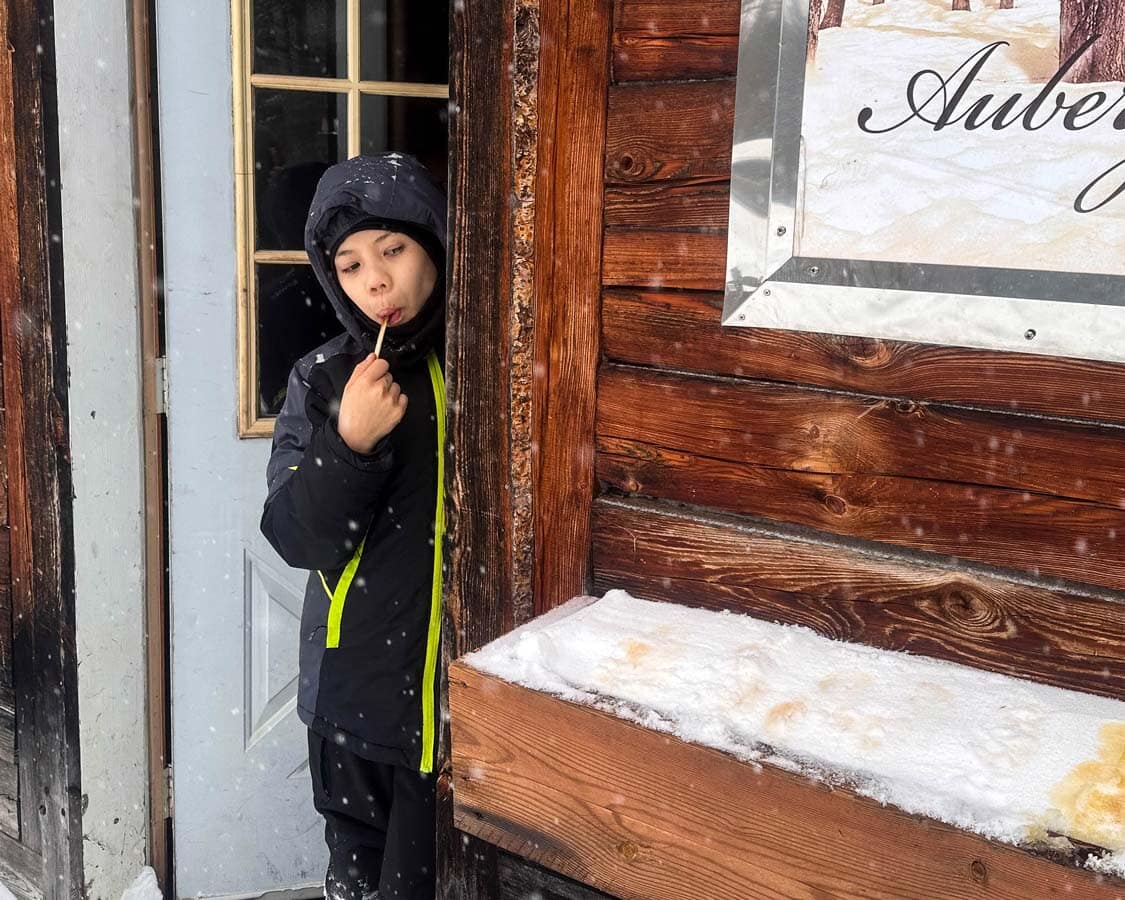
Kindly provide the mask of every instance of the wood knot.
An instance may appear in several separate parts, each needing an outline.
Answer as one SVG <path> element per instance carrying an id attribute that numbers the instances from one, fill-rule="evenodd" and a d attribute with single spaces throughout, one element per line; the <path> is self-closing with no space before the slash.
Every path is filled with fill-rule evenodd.
<path id="1" fill-rule="evenodd" d="M 626 861 L 631 862 L 635 860 L 639 852 L 639 848 L 635 843 L 629 842 L 621 842 L 616 847 L 617 854 Z"/>
<path id="2" fill-rule="evenodd" d="M 973 881 L 981 885 L 986 885 L 988 881 L 988 870 L 986 865 L 981 859 L 975 859 L 970 865 L 970 875 Z"/>
<path id="3" fill-rule="evenodd" d="M 982 597 L 959 590 L 953 590 L 943 598 L 942 606 L 947 619 L 979 631 L 992 631 L 1002 629 L 1004 622 L 1001 611 Z"/>
<path id="4" fill-rule="evenodd" d="M 632 151 L 624 151 L 613 159 L 610 168 L 617 177 L 632 179 L 638 179 L 643 178 L 651 174 L 650 169 L 643 154 Z"/>
<path id="5" fill-rule="evenodd" d="M 832 514 L 841 516 L 846 514 L 848 506 L 846 501 L 841 497 L 829 493 L 824 499 L 824 504 Z"/>
<path id="6" fill-rule="evenodd" d="M 893 362 L 894 355 L 890 347 L 883 340 L 863 338 L 842 338 L 841 343 L 845 344 L 845 352 L 850 349 L 851 360 L 856 367 L 866 369 L 876 369 L 884 367 Z"/>

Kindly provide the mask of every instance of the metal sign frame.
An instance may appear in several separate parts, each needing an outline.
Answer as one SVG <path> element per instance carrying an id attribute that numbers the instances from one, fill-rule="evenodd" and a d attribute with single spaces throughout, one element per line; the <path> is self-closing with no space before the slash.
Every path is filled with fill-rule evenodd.
<path id="1" fill-rule="evenodd" d="M 727 272 L 722 324 L 863 336 L 1125 362 L 1125 276 L 1036 270 L 803 257 L 794 254 L 802 192 L 802 128 L 808 30 L 809 0 L 742 0 L 732 163 Z"/>

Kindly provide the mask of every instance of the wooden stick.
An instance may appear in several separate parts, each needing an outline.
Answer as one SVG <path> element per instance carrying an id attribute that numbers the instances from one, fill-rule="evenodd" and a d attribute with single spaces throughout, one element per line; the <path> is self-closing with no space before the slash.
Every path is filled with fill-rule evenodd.
<path id="1" fill-rule="evenodd" d="M 378 359 L 380 352 L 389 319 L 389 316 L 384 318 L 377 339 L 374 351 L 374 354 Z"/>

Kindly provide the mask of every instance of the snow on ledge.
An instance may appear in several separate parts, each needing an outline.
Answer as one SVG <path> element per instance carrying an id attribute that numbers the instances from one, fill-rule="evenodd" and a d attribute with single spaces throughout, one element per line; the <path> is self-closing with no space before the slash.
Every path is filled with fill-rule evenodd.
<path id="1" fill-rule="evenodd" d="M 637 599 L 614 589 L 601 598 L 580 597 L 465 657 L 470 666 L 498 678 L 601 709 L 643 725 L 750 760 L 766 761 L 832 784 L 843 784 L 878 801 L 1013 844 L 1056 842 L 1061 834 L 1110 851 L 1087 861 L 1092 869 L 1125 877 L 1125 702 L 1052 687 L 942 661 L 822 638 L 806 628 L 777 625 L 742 615 Z"/>

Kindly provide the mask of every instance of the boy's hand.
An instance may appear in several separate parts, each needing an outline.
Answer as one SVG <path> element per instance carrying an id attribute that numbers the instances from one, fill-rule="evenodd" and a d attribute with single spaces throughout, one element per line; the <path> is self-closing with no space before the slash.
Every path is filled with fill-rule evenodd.
<path id="1" fill-rule="evenodd" d="M 369 454 L 377 443 L 397 426 L 405 414 L 408 400 L 391 376 L 388 362 L 371 354 L 356 366 L 343 391 L 338 420 L 338 433 L 350 448 L 358 453 Z"/>

